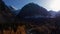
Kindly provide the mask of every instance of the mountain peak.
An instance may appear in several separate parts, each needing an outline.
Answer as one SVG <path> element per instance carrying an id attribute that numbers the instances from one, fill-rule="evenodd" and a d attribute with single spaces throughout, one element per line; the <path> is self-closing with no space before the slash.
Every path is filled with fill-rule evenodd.
<path id="1" fill-rule="evenodd" d="M 25 5 L 21 10 L 18 15 L 19 19 L 20 18 L 28 17 L 29 15 L 29 17 L 37 15 L 41 16 L 39 15 L 46 16 L 48 15 L 48 11 L 44 8 L 34 3 L 29 3 Z"/>

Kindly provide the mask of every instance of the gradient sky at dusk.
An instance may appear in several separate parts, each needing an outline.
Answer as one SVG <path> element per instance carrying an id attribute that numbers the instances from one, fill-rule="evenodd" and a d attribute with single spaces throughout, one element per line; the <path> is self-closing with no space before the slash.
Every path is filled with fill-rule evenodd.
<path id="1" fill-rule="evenodd" d="M 50 4 L 52 0 L 2 0 L 4 1 L 6 5 L 15 7 L 16 9 L 20 9 L 25 5 L 31 2 L 35 3 L 47 9 L 48 10 L 50 10 Z"/>

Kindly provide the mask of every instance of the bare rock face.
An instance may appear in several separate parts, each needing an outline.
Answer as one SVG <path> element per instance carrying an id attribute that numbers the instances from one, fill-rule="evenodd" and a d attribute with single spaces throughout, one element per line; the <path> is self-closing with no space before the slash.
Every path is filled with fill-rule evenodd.
<path id="1" fill-rule="evenodd" d="M 0 1 L 0 23 L 7 23 L 12 21 L 13 20 L 12 17 L 13 19 L 13 14 L 11 14 L 10 9 L 9 10 L 8 6 L 6 6 L 4 2 L 1 0 Z"/>

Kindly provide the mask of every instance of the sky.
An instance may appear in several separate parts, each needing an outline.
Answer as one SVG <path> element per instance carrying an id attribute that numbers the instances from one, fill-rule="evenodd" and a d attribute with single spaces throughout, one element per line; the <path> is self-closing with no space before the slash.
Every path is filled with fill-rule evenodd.
<path id="1" fill-rule="evenodd" d="M 52 9 L 51 6 L 53 7 L 53 3 L 51 2 L 54 0 L 2 0 L 4 1 L 6 5 L 14 7 L 16 9 L 20 9 L 25 5 L 32 2 L 38 4 L 38 5 L 43 7 L 47 9 L 48 10 L 53 10 L 55 7 Z"/>

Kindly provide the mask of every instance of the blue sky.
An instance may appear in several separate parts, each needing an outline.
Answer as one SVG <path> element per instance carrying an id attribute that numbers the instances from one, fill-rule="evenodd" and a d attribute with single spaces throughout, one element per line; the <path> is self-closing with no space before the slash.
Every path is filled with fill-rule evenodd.
<path id="1" fill-rule="evenodd" d="M 2 0 L 4 1 L 6 5 L 15 7 L 16 9 L 20 9 L 25 5 L 29 3 L 33 2 L 47 9 L 48 10 L 50 10 L 50 4 L 52 0 Z"/>

